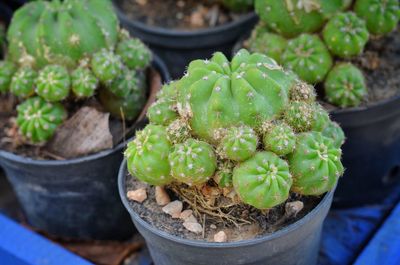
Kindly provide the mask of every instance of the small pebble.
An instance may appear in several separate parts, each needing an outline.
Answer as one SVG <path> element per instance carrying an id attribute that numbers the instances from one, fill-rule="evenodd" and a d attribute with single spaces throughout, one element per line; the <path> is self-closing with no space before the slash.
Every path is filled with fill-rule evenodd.
<path id="1" fill-rule="evenodd" d="M 167 205 L 171 201 L 169 196 L 163 187 L 161 187 L 157 186 L 155 189 L 155 195 L 156 201 L 159 206 L 163 206 Z"/>
<path id="2" fill-rule="evenodd" d="M 183 210 L 185 211 L 181 212 L 180 217 L 180 219 L 184 220 L 184 221 L 189 218 L 189 217 L 193 215 L 193 211 L 191 210 Z"/>
<path id="3" fill-rule="evenodd" d="M 294 202 L 289 202 L 285 204 L 285 212 L 287 216 L 293 216 L 295 217 L 304 207 L 304 203 L 300 201 L 292 201 Z"/>
<path id="4" fill-rule="evenodd" d="M 221 231 L 217 233 L 214 236 L 214 242 L 220 243 L 225 242 L 227 242 L 227 236 L 225 232 L 223 231 Z"/>
<path id="5" fill-rule="evenodd" d="M 181 201 L 177 200 L 174 201 L 169 203 L 165 206 L 162 209 L 162 211 L 169 215 L 173 218 L 180 218 L 181 213 L 183 208 L 183 204 Z"/>
<path id="6" fill-rule="evenodd" d="M 200 234 L 204 231 L 203 230 L 202 226 L 198 223 L 188 222 L 184 222 L 183 225 L 188 231 L 198 234 Z"/>
<path id="7" fill-rule="evenodd" d="M 217 229 L 217 226 L 213 224 L 211 224 L 210 227 L 212 229 Z"/>
<path id="8" fill-rule="evenodd" d="M 147 199 L 147 193 L 145 188 L 139 188 L 139 189 L 132 191 L 128 191 L 127 194 L 128 199 L 131 200 L 141 203 L 145 200 Z"/>

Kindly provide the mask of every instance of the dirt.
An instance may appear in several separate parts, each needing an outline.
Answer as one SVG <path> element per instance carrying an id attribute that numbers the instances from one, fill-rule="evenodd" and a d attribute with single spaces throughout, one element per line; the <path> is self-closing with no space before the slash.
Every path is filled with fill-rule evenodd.
<path id="1" fill-rule="evenodd" d="M 287 202 L 294 201 L 302 201 L 305 207 L 294 217 L 286 217 L 285 212 L 285 203 L 273 208 L 268 211 L 261 211 L 253 207 L 242 204 L 237 205 L 231 213 L 232 217 L 246 219 L 251 223 L 238 226 L 222 220 L 215 219 L 208 215 L 196 216 L 197 220 L 205 219 L 205 222 L 200 222 L 204 230 L 203 234 L 196 234 L 189 231 L 184 228 L 182 220 L 173 218 L 162 211 L 162 207 L 157 204 L 155 198 L 155 188 L 141 182 L 127 174 L 126 188 L 126 192 L 144 187 L 146 188 L 148 198 L 142 203 L 138 203 L 134 201 L 129 201 L 130 205 L 137 214 L 144 220 L 151 225 L 174 236 L 194 240 L 200 240 L 213 242 L 214 235 L 220 231 L 225 231 L 229 242 L 251 239 L 275 232 L 300 219 L 313 209 L 321 200 L 321 198 L 302 196 L 291 194 Z M 172 200 L 179 199 L 172 191 L 167 189 Z M 183 210 L 191 209 L 185 202 Z"/>
<path id="2" fill-rule="evenodd" d="M 118 6 L 131 20 L 143 22 L 148 25 L 172 29 L 187 30 L 191 30 L 200 29 L 218 26 L 238 19 L 244 14 L 233 13 L 217 4 L 209 3 L 212 1 L 186 0 L 118 0 L 116 2 Z"/>
<path id="3" fill-rule="evenodd" d="M 0 95 L 0 150 L 5 150 L 25 157 L 29 157 L 38 160 L 65 160 L 66 158 L 48 150 L 48 146 L 42 144 L 40 145 L 34 145 L 27 142 L 19 135 L 15 117 L 16 117 L 15 107 L 19 104 L 19 100 L 10 95 Z M 111 117 L 110 118 L 109 122 L 110 126 L 110 131 L 114 139 L 119 139 L 114 142 L 114 147 L 124 140 L 133 136 L 133 129 L 135 126 L 135 122 L 127 122 L 124 127 L 121 120 Z M 101 111 L 105 111 L 95 97 L 82 101 L 77 101 L 71 100 L 64 104 L 68 112 L 68 117 L 73 116 L 76 112 L 84 107 L 93 107 Z M 148 102 L 144 109 L 146 110 L 150 103 L 154 101 L 154 96 L 161 86 L 161 78 L 158 72 L 153 69 L 149 69 L 148 73 L 149 87 L 150 92 Z M 144 110 L 138 119 L 138 122 L 144 118 L 145 111 Z M 125 136 L 121 137 L 122 131 L 125 127 Z"/>

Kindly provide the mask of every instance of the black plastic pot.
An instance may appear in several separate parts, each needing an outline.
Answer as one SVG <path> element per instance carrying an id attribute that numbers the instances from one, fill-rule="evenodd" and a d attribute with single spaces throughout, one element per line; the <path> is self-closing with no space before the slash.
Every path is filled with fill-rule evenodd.
<path id="1" fill-rule="evenodd" d="M 123 150 L 126 143 L 121 143 L 113 149 L 80 158 L 61 161 L 41 161 L 23 157 L 0 150 L 0 164 L 6 173 L 8 179 L 12 185 L 29 223 L 33 226 L 52 235 L 80 239 L 98 239 L 102 240 L 125 239 L 131 236 L 134 230 L 130 222 L 129 217 L 120 201 L 117 190 L 117 176 L 119 167 L 123 159 Z M 156 59 L 152 66 L 162 75 L 163 81 L 169 81 L 169 75 L 164 65 L 160 60 Z M 138 122 L 137 127 L 144 126 Z"/>
<path id="2" fill-rule="evenodd" d="M 232 48 L 239 37 L 251 30 L 256 23 L 258 19 L 255 13 L 250 13 L 244 16 L 240 19 L 236 21 L 212 28 L 193 31 L 182 31 L 150 26 L 138 21 L 132 21 L 119 9 L 117 4 L 114 4 L 119 17 L 124 28 L 128 29 L 132 35 L 141 39 L 157 54 L 164 60 L 173 78 L 178 78 L 183 74 L 188 64 L 193 60 L 210 58 L 213 53 L 217 51 L 223 52 L 230 57 Z M 113 1 L 118 3 L 118 0 Z"/>
<path id="3" fill-rule="evenodd" d="M 119 191 L 122 200 L 126 208 L 129 212 L 136 227 L 145 239 L 152 257 L 155 265 L 272 265 L 313 265 L 317 263 L 318 252 L 320 244 L 321 231 L 323 222 L 329 210 L 332 201 L 333 191 L 327 193 L 318 205 L 304 217 L 298 221 L 272 234 L 255 239 L 229 243 L 215 243 L 183 239 L 169 234 L 163 231 L 157 229 L 146 222 L 138 216 L 129 205 L 126 195 L 126 161 L 124 161 L 121 166 L 118 179 Z"/>
<path id="4" fill-rule="evenodd" d="M 381 102 L 367 108 L 346 109 L 335 111 L 331 113 L 332 119 L 338 122 L 345 132 L 347 139 L 343 147 L 343 163 L 346 169 L 344 176 L 340 179 L 334 199 L 334 207 L 344 207 L 361 206 L 367 204 L 377 204 L 387 197 L 395 186 L 400 184 L 400 96 Z"/>

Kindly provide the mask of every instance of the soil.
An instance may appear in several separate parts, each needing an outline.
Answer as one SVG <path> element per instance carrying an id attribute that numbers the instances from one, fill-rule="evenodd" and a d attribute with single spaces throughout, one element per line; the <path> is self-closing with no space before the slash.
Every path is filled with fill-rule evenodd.
<path id="1" fill-rule="evenodd" d="M 38 160 L 65 160 L 66 158 L 50 152 L 48 146 L 44 145 L 34 145 L 27 142 L 19 135 L 16 123 L 16 113 L 15 109 L 19 102 L 19 100 L 11 95 L 0 95 L 0 150 L 4 150 L 25 157 L 29 157 Z M 136 122 L 126 122 L 125 127 L 121 120 L 114 118 L 110 116 L 109 124 L 110 126 L 110 131 L 114 139 L 119 139 L 113 143 L 115 147 L 125 139 L 132 137 L 134 132 L 133 130 Z M 84 107 L 93 107 L 101 111 L 105 112 L 101 105 L 96 98 L 91 98 L 84 101 L 68 101 L 68 104 L 64 104 L 68 112 L 68 117 L 70 117 L 79 110 Z M 149 69 L 148 74 L 148 78 L 149 82 L 148 86 L 150 91 L 148 102 L 144 109 L 146 109 L 153 100 L 156 93 L 161 88 L 161 76 L 153 69 Z M 139 123 L 144 117 L 145 111 L 143 111 L 138 120 Z M 125 136 L 121 137 L 124 127 Z"/>
<path id="2" fill-rule="evenodd" d="M 351 61 L 360 68 L 364 74 L 368 91 L 368 96 L 359 107 L 367 107 L 396 96 L 400 95 L 400 26 L 396 30 L 387 36 L 380 38 L 370 40 L 362 54 Z M 324 102 L 324 105 L 330 110 L 339 108 Z"/>
<path id="3" fill-rule="evenodd" d="M 129 203 L 133 210 L 145 221 L 151 225 L 174 236 L 192 240 L 198 240 L 214 242 L 214 235 L 220 231 L 225 231 L 229 242 L 251 239 L 275 232 L 295 222 L 303 217 L 318 205 L 323 197 L 318 197 L 300 196 L 296 194 L 291 194 L 287 202 L 296 201 L 302 201 L 305 207 L 296 215 L 292 217 L 288 217 L 285 213 L 285 203 L 273 208 L 268 211 L 262 211 L 250 206 L 242 204 L 236 205 L 231 213 L 232 217 L 249 220 L 249 224 L 244 224 L 237 226 L 220 219 L 216 219 L 208 215 L 196 216 L 197 220 L 204 220 L 199 222 L 203 227 L 203 234 L 196 234 L 185 229 L 181 219 L 174 219 L 162 211 L 162 207 L 157 204 L 155 198 L 155 188 L 139 181 L 128 174 L 126 176 L 126 192 L 145 187 L 147 192 L 147 198 L 144 202 L 140 203 L 130 200 Z M 171 191 L 167 189 L 171 199 L 171 201 L 180 199 Z M 183 210 L 191 209 L 188 204 L 184 203 Z"/>
<path id="4" fill-rule="evenodd" d="M 232 12 L 215 3 L 214 4 L 210 1 L 188 0 L 117 0 L 116 3 L 121 10 L 132 20 L 142 22 L 148 25 L 172 29 L 187 30 L 194 30 L 218 26 L 238 19 L 240 18 L 242 14 Z"/>

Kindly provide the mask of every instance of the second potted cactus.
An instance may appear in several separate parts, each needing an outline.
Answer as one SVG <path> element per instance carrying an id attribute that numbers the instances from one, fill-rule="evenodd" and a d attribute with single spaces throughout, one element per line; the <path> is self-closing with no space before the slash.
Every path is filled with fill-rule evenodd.
<path id="1" fill-rule="evenodd" d="M 13 187 L 30 224 L 52 235 L 84 239 L 119 239 L 129 237 L 133 229 L 127 225 L 129 220 L 120 203 L 116 189 L 116 177 L 125 144 L 123 138 L 132 136 L 136 128 L 145 122 L 140 115 L 152 99 L 151 93 L 161 85 L 160 81 L 150 79 L 152 55 L 149 49 L 139 40 L 131 37 L 120 27 L 111 3 L 107 0 L 55 1 L 37 1 L 27 4 L 16 11 L 7 33 L 8 47 L 5 60 L 0 63 L 0 93 L 14 99 L 17 104 L 13 110 L 3 113 L 11 118 L 1 130 L 0 163 Z M 168 73 L 162 63 L 157 59 L 152 63 L 165 82 L 168 78 Z M 111 135 L 111 122 L 131 127 L 117 134 Z M 60 155 L 71 146 L 63 145 L 64 141 L 74 144 L 70 139 L 74 139 L 81 144 L 75 146 L 73 154 Z M 108 133 L 107 140 L 98 141 L 99 133 Z M 96 127 L 101 116 L 108 127 Z M 85 149 L 89 142 L 96 143 L 92 149 Z M 73 133 L 87 131 L 84 138 Z"/>
<path id="2" fill-rule="evenodd" d="M 398 169 L 400 165 L 400 153 L 399 110 L 396 106 L 400 100 L 397 89 L 399 42 L 398 25 L 400 8 L 398 0 L 380 1 L 363 0 L 349 1 L 345 0 L 331 1 L 305 1 L 295 0 L 285 1 L 255 0 L 255 9 L 261 21 L 253 31 L 250 38 L 244 42 L 244 46 L 255 52 L 259 52 L 272 56 L 281 64 L 297 73 L 301 79 L 311 84 L 317 84 L 319 99 L 330 112 L 333 120 L 337 121 L 345 131 L 347 139 L 344 149 L 344 164 L 347 170 L 335 196 L 336 206 L 355 206 L 382 201 L 396 183 L 400 183 L 400 176 Z M 355 185 L 360 192 L 353 193 Z"/>
<path id="3" fill-rule="evenodd" d="M 168 264 L 315 264 L 323 221 L 329 209 L 334 188 L 344 169 L 341 163 L 341 146 L 344 141 L 344 134 L 316 101 L 316 95 L 313 87 L 299 80 L 295 74 L 284 70 L 272 59 L 264 55 L 240 50 L 230 62 L 222 53 L 217 53 L 209 60 L 196 60 L 189 65 L 187 74 L 183 78 L 164 87 L 149 111 L 150 124 L 138 133 L 125 152 L 127 162 L 122 165 L 119 177 L 119 187 L 120 195 L 135 224 L 146 240 L 156 265 Z M 233 231 L 240 234 L 241 228 L 235 221 L 254 225 L 259 231 L 243 241 L 244 236 L 235 237 Z M 157 194 L 163 188 L 176 200 L 163 208 L 154 207 L 155 201 L 163 205 Z M 268 220 L 279 212 L 276 223 L 262 225 L 264 220 Z M 169 209 L 175 204 L 179 204 L 179 200 L 185 203 L 176 212 Z M 150 194 L 139 198 L 132 196 L 137 192 Z M 180 232 L 184 227 L 191 231 L 193 236 Z M 291 215 L 291 208 L 298 208 L 295 214 Z M 315 204 L 308 204 L 315 198 Z"/>

